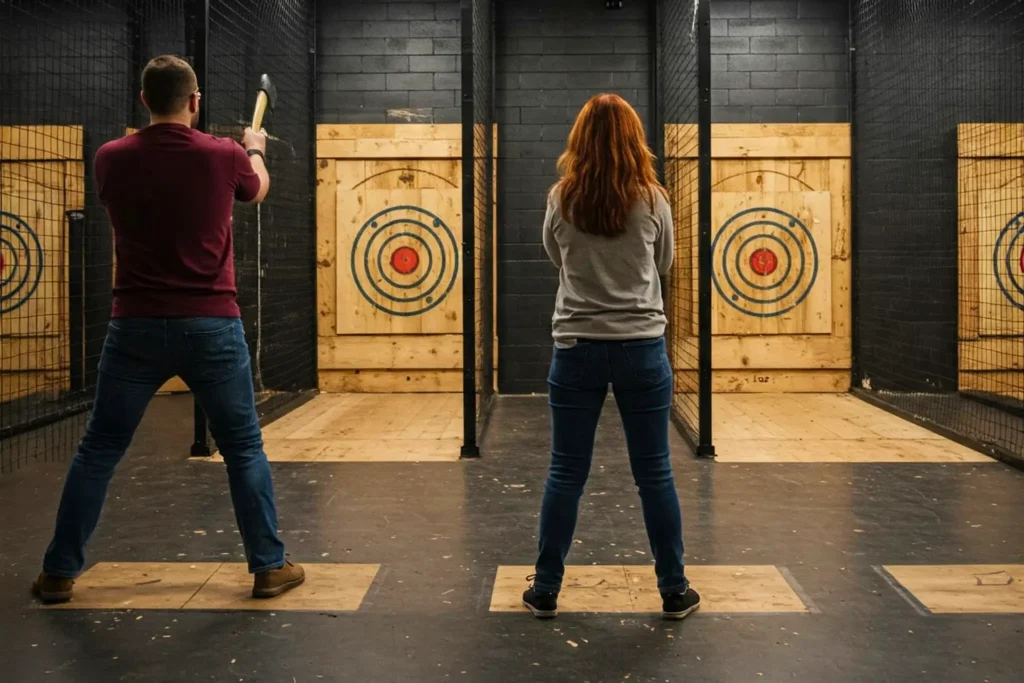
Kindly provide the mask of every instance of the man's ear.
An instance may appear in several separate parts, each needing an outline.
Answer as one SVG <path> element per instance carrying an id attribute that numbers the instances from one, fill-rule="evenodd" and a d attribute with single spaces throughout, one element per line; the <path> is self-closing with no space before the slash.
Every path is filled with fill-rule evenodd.
<path id="1" fill-rule="evenodd" d="M 188 106 L 190 114 L 194 114 L 198 111 L 199 103 L 199 98 L 192 94 L 189 98 Z"/>

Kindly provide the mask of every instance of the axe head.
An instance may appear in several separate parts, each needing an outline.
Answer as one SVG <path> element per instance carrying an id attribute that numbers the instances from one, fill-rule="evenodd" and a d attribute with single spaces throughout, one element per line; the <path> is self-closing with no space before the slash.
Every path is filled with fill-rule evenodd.
<path id="1" fill-rule="evenodd" d="M 258 90 L 266 93 L 268 102 L 268 108 L 272 110 L 274 108 L 277 96 L 276 89 L 268 74 L 262 74 L 260 77 L 259 86 Z"/>

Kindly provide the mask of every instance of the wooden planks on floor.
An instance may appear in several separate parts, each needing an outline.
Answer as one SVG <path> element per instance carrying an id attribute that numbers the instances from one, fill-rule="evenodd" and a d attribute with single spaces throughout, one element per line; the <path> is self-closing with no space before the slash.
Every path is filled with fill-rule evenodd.
<path id="1" fill-rule="evenodd" d="M 701 612 L 745 614 L 768 613 L 807 613 L 813 610 L 801 600 L 794 588 L 778 568 L 773 566 L 690 566 L 686 568 L 687 576 L 702 597 Z M 560 612 L 633 613 L 657 613 L 661 611 L 661 600 L 652 566 L 627 565 L 567 566 L 558 606 Z M 534 573 L 533 566 L 500 566 L 497 572 L 490 607 L 491 612 L 513 612 L 526 611 L 521 602 L 523 591 L 528 587 L 527 576 Z"/>
<path id="2" fill-rule="evenodd" d="M 199 562 L 98 562 L 76 581 L 73 601 L 43 608 L 61 610 L 182 610 L 195 611 L 358 612 L 380 571 L 379 564 L 305 563 L 307 583 L 293 591 L 268 601 L 251 598 L 252 577 L 243 563 Z M 887 565 L 875 568 L 920 614 L 1024 614 L 1024 564 L 980 564 L 976 565 Z M 701 613 L 758 615 L 820 613 L 786 569 L 770 565 L 726 566 L 690 565 L 686 568 L 688 578 L 702 595 Z M 652 565 L 569 565 L 566 570 L 558 605 L 561 612 L 650 614 L 660 612 L 661 602 Z M 494 613 L 523 612 L 521 597 L 533 566 L 498 566 L 488 608 Z"/>
<path id="3" fill-rule="evenodd" d="M 716 394 L 713 399 L 714 439 L 718 461 L 736 463 L 793 463 L 797 462 L 868 463 L 896 463 L 995 462 L 986 456 L 942 437 L 913 423 L 895 416 L 847 394 Z"/>
<path id="4" fill-rule="evenodd" d="M 109 609 L 291 611 L 357 611 L 379 570 L 379 565 L 326 563 L 305 563 L 306 581 L 302 587 L 272 600 L 258 600 L 251 597 L 253 579 L 244 563 L 190 563 L 176 562 L 146 563 L 129 562 L 125 563 L 97 563 L 76 581 L 74 599 L 70 602 L 49 607 L 53 609 Z"/>
<path id="5" fill-rule="evenodd" d="M 271 462 L 438 462 L 457 461 L 460 457 L 463 430 L 461 394 L 322 394 L 267 426 L 263 432 L 266 453 Z M 220 461 L 220 456 L 214 456 L 210 461 Z"/>
<path id="6" fill-rule="evenodd" d="M 882 568 L 932 614 L 969 614 L 1024 613 L 1024 565 L 990 565 L 887 565 Z"/>

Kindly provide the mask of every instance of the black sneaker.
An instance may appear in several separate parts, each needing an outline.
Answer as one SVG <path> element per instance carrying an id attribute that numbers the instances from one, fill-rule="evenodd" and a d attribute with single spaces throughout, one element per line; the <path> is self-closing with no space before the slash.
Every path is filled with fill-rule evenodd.
<path id="1" fill-rule="evenodd" d="M 532 586 L 524 592 L 522 602 L 531 612 L 536 618 L 547 619 L 557 616 L 557 594 L 551 593 L 537 592 L 533 586 Z"/>
<path id="2" fill-rule="evenodd" d="M 679 620 L 683 619 L 693 612 L 699 609 L 700 603 L 700 596 L 694 589 L 688 588 L 685 593 L 674 593 L 663 596 L 663 617 L 666 619 Z"/>

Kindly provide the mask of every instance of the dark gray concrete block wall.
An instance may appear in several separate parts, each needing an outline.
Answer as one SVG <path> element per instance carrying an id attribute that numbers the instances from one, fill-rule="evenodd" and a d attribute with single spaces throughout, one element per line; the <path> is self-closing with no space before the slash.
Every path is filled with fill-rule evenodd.
<path id="1" fill-rule="evenodd" d="M 848 0 L 715 0 L 711 4 L 712 94 L 712 119 L 717 122 L 849 122 L 848 100 Z"/>
<path id="2" fill-rule="evenodd" d="M 386 122 L 457 123 L 461 120 L 459 92 L 461 83 L 460 4 L 458 0 L 424 1 L 346 0 L 342 2 L 320 2 L 318 10 L 318 120 L 323 123 L 382 123 Z"/>
<path id="3" fill-rule="evenodd" d="M 545 193 L 556 179 L 555 162 L 580 106 L 592 95 L 606 90 L 624 95 L 647 122 L 652 42 L 647 0 L 628 0 L 621 11 L 607 11 L 599 0 L 509 0 L 497 3 L 496 105 L 500 132 L 498 250 L 498 331 L 500 343 L 499 389 L 508 393 L 543 391 L 550 354 L 550 320 L 558 277 L 540 246 Z M 358 1 L 319 3 L 319 121 L 327 123 L 417 122 L 447 123 L 460 121 L 460 23 L 458 0 Z M 792 122 L 847 121 L 847 0 L 715 0 L 712 5 L 713 118 L 722 122 Z"/>
<path id="4" fill-rule="evenodd" d="M 505 393 L 543 392 L 551 353 L 550 327 L 558 274 L 545 255 L 540 238 L 547 189 L 556 181 L 555 163 L 579 109 L 596 92 L 617 92 L 635 106 L 646 122 L 649 100 L 650 34 L 646 2 L 626 2 L 623 10 L 609 11 L 597 0 L 520 0 L 500 3 L 498 10 L 497 102 L 499 125 L 499 202 L 498 329 L 500 347 L 499 388 Z"/>

